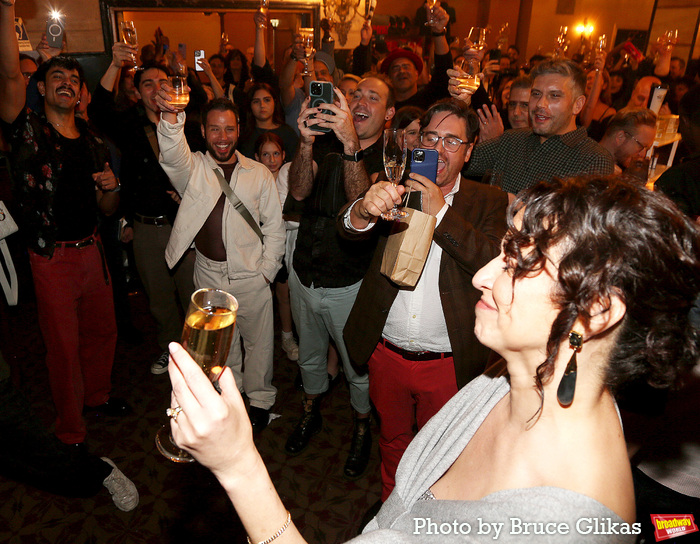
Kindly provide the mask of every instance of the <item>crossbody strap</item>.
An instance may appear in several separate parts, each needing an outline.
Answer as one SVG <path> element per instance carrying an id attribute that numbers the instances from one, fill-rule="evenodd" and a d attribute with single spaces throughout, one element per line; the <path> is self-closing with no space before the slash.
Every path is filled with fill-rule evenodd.
<path id="1" fill-rule="evenodd" d="M 258 224 L 252 216 L 250 212 L 235 194 L 219 170 L 214 169 L 223 192 L 236 210 L 243 218 L 260 239 L 263 243 L 263 234 Z"/>
<path id="2" fill-rule="evenodd" d="M 157 137 L 153 128 L 152 124 L 148 123 L 150 124 L 144 126 L 144 130 L 149 141 L 151 147 L 157 160 L 159 160 L 159 146 L 158 142 Z"/>

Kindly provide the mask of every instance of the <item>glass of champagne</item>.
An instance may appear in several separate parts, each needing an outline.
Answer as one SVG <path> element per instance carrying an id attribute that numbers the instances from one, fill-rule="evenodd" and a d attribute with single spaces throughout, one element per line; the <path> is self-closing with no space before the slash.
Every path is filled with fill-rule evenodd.
<path id="1" fill-rule="evenodd" d="M 407 151 L 403 129 L 395 129 L 385 129 L 383 135 L 383 160 L 387 179 L 396 187 L 403 175 L 406 162 Z M 382 219 L 389 220 L 398 220 L 407 215 L 405 211 L 399 210 L 396 203 L 393 208 L 387 212 L 381 214 Z"/>
<path id="2" fill-rule="evenodd" d="M 259 9 L 262 14 L 265 15 L 267 21 L 268 12 L 269 8 L 269 0 L 260 0 L 260 7 Z M 261 23 L 258 28 L 267 28 L 267 23 Z"/>
<path id="3" fill-rule="evenodd" d="M 308 76 L 312 75 L 309 69 L 309 59 L 315 55 L 314 42 L 314 28 L 300 28 L 299 33 L 301 36 L 304 49 L 304 70 L 301 75 L 304 76 Z"/>
<path id="4" fill-rule="evenodd" d="M 437 4 L 437 0 L 427 0 L 427 5 L 429 12 L 429 19 L 426 21 L 425 26 L 430 26 L 435 23 L 434 15 L 433 11 Z"/>
<path id="5" fill-rule="evenodd" d="M 183 346 L 211 381 L 217 386 L 218 379 L 224 369 L 233 336 L 239 302 L 230 294 L 219 289 L 205 288 L 193 292 L 186 315 L 181 342 Z M 156 434 L 156 444 L 160 453 L 173 462 L 187 463 L 194 462 L 194 458 L 175 444 L 170 429 L 170 425 L 166 424 Z"/>
<path id="6" fill-rule="evenodd" d="M 479 88 L 481 80 L 478 59 L 474 58 L 464 58 L 456 68 L 459 68 L 461 73 L 455 78 L 458 82 L 457 88 L 460 93 L 466 93 L 471 95 Z"/>
<path id="7" fill-rule="evenodd" d="M 183 111 L 188 104 L 190 98 L 187 83 L 187 78 L 183 76 L 173 76 L 169 78 L 171 89 L 170 94 L 172 98 L 169 103 L 179 111 Z"/>
<path id="8" fill-rule="evenodd" d="M 120 28 L 121 40 L 125 43 L 132 46 L 138 46 L 137 32 L 135 28 L 134 21 L 129 20 L 125 20 L 120 22 Z M 136 67 L 137 63 L 135 55 L 132 55 L 133 66 Z"/>

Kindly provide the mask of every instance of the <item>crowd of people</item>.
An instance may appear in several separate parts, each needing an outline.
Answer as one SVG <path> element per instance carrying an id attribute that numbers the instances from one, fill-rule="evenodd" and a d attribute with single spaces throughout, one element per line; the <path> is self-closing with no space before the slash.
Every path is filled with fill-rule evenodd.
<path id="1" fill-rule="evenodd" d="M 137 507 L 138 491 L 111 461 L 86 451 L 84 411 L 94 410 L 116 418 L 131 411 L 128 401 L 110 396 L 116 337 L 138 333 L 131 327 L 121 251 L 128 243 L 155 322 L 161 354 L 149 369 L 155 376 L 168 372 L 174 388 L 170 414 L 173 439 L 218 477 L 253 542 L 302 542 L 268 475 L 252 437 L 265 431 L 277 397 L 274 382 L 275 306 L 278 310 L 282 351 L 299 366 L 298 387 L 303 390 L 299 418 L 284 447 L 289 456 L 301 454 L 323 427 L 323 399 L 340 379 L 349 386 L 354 428 L 342 474 L 352 480 L 365 474 L 372 449 L 371 419 L 378 416 L 383 505 L 356 542 L 422 542 L 432 536 L 416 519 L 442 524 L 519 519 L 560 527 L 550 541 L 633 542 L 642 532 L 633 474 L 617 403 L 633 412 L 646 383 L 661 389 L 677 385 L 696 366 L 700 348 L 700 232 L 695 222 L 700 213 L 697 167 L 700 142 L 700 78 L 665 46 L 641 62 L 622 45 L 575 58 L 535 56 L 522 64 L 517 46 L 506 44 L 498 59 L 492 50 L 451 47 L 449 31 L 455 12 L 445 2 L 421 6 L 426 47 L 386 50 L 367 20 L 358 46 L 342 71 L 328 42 L 308 60 L 299 36 L 288 48 L 279 74 L 266 59 L 266 14 L 254 14 L 255 42 L 249 57 L 223 40 L 220 51 L 190 67 L 159 29 L 148 46 L 113 43 L 110 63 L 95 89 L 88 90 L 80 62 L 41 41 L 42 64 L 19 53 L 14 30 L 14 0 L 0 0 L 0 117 L 11 163 L 15 213 L 28 251 L 56 418 L 53 437 L 25 412 L 26 401 L 8 384 L 6 368 L 0 365 L 2 400 L 14 406 L 0 424 L 20 440 L 4 456 L 8 475 L 65 495 L 95 494 L 103 483 L 123 511 Z M 216 389 L 180 345 L 181 313 L 193 292 L 203 286 L 231 292 L 239 302 L 234 338 Z M 396 205 L 406 205 L 434 218 L 430 248 L 415 286 L 401 287 L 382 270 L 386 247 L 400 224 L 381 218 Z M 648 191 L 645 157 L 654 144 L 659 113 L 679 114 L 684 160 L 660 177 L 656 192 Z M 407 167 L 401 185 L 388 182 L 383 156 L 384 129 L 403 129 L 407 150 L 436 150 L 435 180 Z M 700 488 L 662 483 L 674 506 L 698 510 Z M 606 519 L 622 529 L 605 535 L 580 533 L 577 519 Z M 480 88 L 468 92 L 458 85 L 464 60 L 480 65 Z M 309 94 L 314 81 L 333 84 L 333 103 L 312 106 Z M 191 102 L 183 109 L 173 104 L 173 74 L 186 76 Z M 662 109 L 648 109 L 653 86 L 671 87 Z M 469 538 L 454 528 L 443 542 Z"/>

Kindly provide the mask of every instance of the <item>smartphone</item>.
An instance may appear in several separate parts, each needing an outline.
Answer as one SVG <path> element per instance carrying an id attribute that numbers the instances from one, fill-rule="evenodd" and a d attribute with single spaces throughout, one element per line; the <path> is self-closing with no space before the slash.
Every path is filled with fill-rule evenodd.
<path id="1" fill-rule="evenodd" d="M 64 24 L 60 18 L 49 18 L 47 21 L 46 30 L 46 34 L 49 47 L 56 48 L 63 48 Z"/>
<path id="2" fill-rule="evenodd" d="M 652 86 L 649 97 L 648 108 L 658 115 L 661 107 L 666 97 L 668 91 L 668 87 L 663 84 L 659 84 Z"/>
<path id="3" fill-rule="evenodd" d="M 313 81 L 310 83 L 309 92 L 310 98 L 309 107 L 317 107 L 322 104 L 333 104 L 334 98 L 333 84 L 325 81 Z M 322 127 L 318 127 L 313 129 L 322 132 L 330 132 L 331 128 Z M 333 113 L 328 110 L 320 110 L 324 113 Z M 311 115 L 310 118 L 315 118 L 315 115 Z"/>
<path id="4" fill-rule="evenodd" d="M 178 50 L 183 59 L 187 59 L 186 52 L 186 44 L 182 43 L 179 43 L 178 46 Z"/>
<path id="5" fill-rule="evenodd" d="M 488 50 L 489 60 L 498 60 L 500 61 L 502 54 L 501 50 L 497 48 L 492 49 Z"/>
<path id="6" fill-rule="evenodd" d="M 416 148 L 412 151 L 410 169 L 411 167 L 411 173 L 416 173 L 426 177 L 436 184 L 438 161 L 438 151 L 433 149 Z"/>
<path id="7" fill-rule="evenodd" d="M 196 50 L 194 53 L 194 58 L 195 70 L 198 71 L 203 71 L 203 68 L 199 65 L 198 60 L 200 59 L 204 59 L 205 57 L 205 51 L 203 50 Z"/>

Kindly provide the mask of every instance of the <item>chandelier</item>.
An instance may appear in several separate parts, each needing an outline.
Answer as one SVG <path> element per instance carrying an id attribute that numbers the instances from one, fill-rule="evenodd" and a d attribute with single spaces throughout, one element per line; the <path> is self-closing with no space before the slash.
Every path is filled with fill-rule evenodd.
<path id="1" fill-rule="evenodd" d="M 329 21 L 331 25 L 336 31 L 341 45 L 345 45 L 348 33 L 352 25 L 352 22 L 356 15 L 360 14 L 365 20 L 371 20 L 377 0 L 323 0 L 324 15 Z"/>

